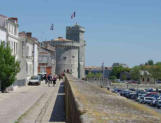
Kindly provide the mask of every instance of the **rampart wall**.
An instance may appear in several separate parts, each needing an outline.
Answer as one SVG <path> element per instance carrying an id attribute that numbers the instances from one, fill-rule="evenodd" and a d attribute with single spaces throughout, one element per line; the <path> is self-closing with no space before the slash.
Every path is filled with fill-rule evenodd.
<path id="1" fill-rule="evenodd" d="M 112 93 L 111 92 L 86 82 L 82 80 L 77 79 L 68 74 L 66 74 L 65 81 L 65 91 L 66 97 L 65 95 L 66 115 L 66 119 L 68 123 L 159 123 L 161 120 L 161 114 L 156 112 L 152 109 L 148 108 L 148 107 L 125 98 Z"/>

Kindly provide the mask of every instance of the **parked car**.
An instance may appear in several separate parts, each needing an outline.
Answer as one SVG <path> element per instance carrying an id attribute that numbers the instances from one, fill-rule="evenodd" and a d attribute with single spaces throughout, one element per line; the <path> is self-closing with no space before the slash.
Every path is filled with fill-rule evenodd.
<path id="1" fill-rule="evenodd" d="M 43 81 L 46 75 L 45 73 L 39 73 L 38 75 L 40 76 L 41 80 L 42 81 Z"/>
<path id="2" fill-rule="evenodd" d="M 161 100 L 157 100 L 156 103 L 156 107 L 159 109 L 161 106 Z"/>
<path id="3" fill-rule="evenodd" d="M 161 83 L 161 80 L 157 80 L 157 83 Z"/>
<path id="4" fill-rule="evenodd" d="M 129 96 L 130 99 L 136 100 L 138 96 L 137 92 L 131 92 Z"/>
<path id="5" fill-rule="evenodd" d="M 129 90 L 122 90 L 120 93 L 120 95 L 126 97 L 126 96 L 129 92 Z"/>
<path id="6" fill-rule="evenodd" d="M 146 92 L 155 92 L 157 90 L 153 88 L 149 88 L 144 90 L 146 90 Z"/>
<path id="7" fill-rule="evenodd" d="M 144 103 L 149 104 L 150 104 L 155 100 L 157 99 L 154 97 L 147 96 L 145 97 L 144 98 Z"/>
<path id="8" fill-rule="evenodd" d="M 138 96 L 136 100 L 137 101 L 141 103 L 145 102 L 144 101 L 144 98 L 146 94 L 145 92 L 141 93 L 138 93 Z"/>
<path id="9" fill-rule="evenodd" d="M 150 103 L 151 106 L 156 106 L 157 100 L 157 98 L 153 98 L 151 102 Z"/>
<path id="10" fill-rule="evenodd" d="M 41 81 L 40 76 L 32 76 L 30 80 L 29 81 L 28 85 L 40 85 L 41 83 Z"/>
<path id="11" fill-rule="evenodd" d="M 123 90 L 122 89 L 116 88 L 115 88 L 111 91 L 114 93 L 121 93 L 119 92 Z"/>
<path id="12" fill-rule="evenodd" d="M 144 96 L 139 96 L 137 99 L 139 103 L 144 103 Z"/>

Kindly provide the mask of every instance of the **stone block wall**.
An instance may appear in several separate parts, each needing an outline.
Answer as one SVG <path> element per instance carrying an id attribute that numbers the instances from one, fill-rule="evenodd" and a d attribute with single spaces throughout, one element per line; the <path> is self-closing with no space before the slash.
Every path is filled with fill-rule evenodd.
<path id="1" fill-rule="evenodd" d="M 69 123 L 81 123 L 80 114 L 79 107 L 78 109 L 79 105 L 77 103 L 75 96 L 73 93 L 73 92 L 72 88 L 69 82 L 70 81 L 69 78 L 65 77 L 65 103 L 66 117 L 66 121 Z"/>

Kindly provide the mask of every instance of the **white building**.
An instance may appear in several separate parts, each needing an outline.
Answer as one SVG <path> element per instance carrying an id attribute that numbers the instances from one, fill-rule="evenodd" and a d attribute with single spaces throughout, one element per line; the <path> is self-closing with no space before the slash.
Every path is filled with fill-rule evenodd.
<path id="1" fill-rule="evenodd" d="M 24 81 L 27 82 L 31 76 L 39 74 L 38 73 L 38 43 L 37 39 L 32 37 L 32 33 L 28 32 L 29 33 L 21 32 L 19 34 L 20 41 L 20 45 L 21 45 L 19 52 L 20 51 L 19 53 L 21 64 L 20 63 L 21 69 L 21 70 L 19 74 L 18 73 L 18 77 L 22 80 L 26 80 Z"/>
<path id="2" fill-rule="evenodd" d="M 12 56 L 13 54 L 16 58 L 16 60 L 20 61 L 20 66 L 21 70 L 17 75 L 17 81 L 12 85 L 17 86 L 21 86 L 25 85 L 27 81 L 31 76 L 39 74 L 38 73 L 38 42 L 36 38 L 32 37 L 32 33 L 24 33 L 26 32 L 20 33 L 20 38 L 19 36 L 18 23 L 18 19 L 14 17 L 9 17 L 2 15 L 0 15 L 0 42 L 3 41 L 7 42 L 12 50 Z"/>
<path id="3" fill-rule="evenodd" d="M 36 41 L 33 46 L 33 56 L 34 60 L 33 63 L 34 67 L 33 68 L 33 74 L 36 75 L 38 74 L 38 42 Z"/>
<path id="4" fill-rule="evenodd" d="M 16 56 L 16 59 L 18 59 L 18 46 L 19 42 L 18 35 L 18 19 L 13 17 L 10 18 L 2 15 L 0 15 L 0 25 L 1 29 L 0 33 L 3 35 L 0 35 L 0 39 L 4 40 L 4 41 L 8 42 L 12 50 L 12 54 Z"/>

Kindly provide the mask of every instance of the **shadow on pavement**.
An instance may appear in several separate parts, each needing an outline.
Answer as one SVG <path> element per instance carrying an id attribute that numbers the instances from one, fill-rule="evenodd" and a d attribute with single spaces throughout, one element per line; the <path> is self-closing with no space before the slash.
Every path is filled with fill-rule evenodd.
<path id="1" fill-rule="evenodd" d="M 50 118 L 49 122 L 65 122 L 65 102 L 64 98 L 65 98 L 64 86 L 64 82 L 61 82 L 58 92 L 58 93 L 54 107 L 51 115 Z"/>

